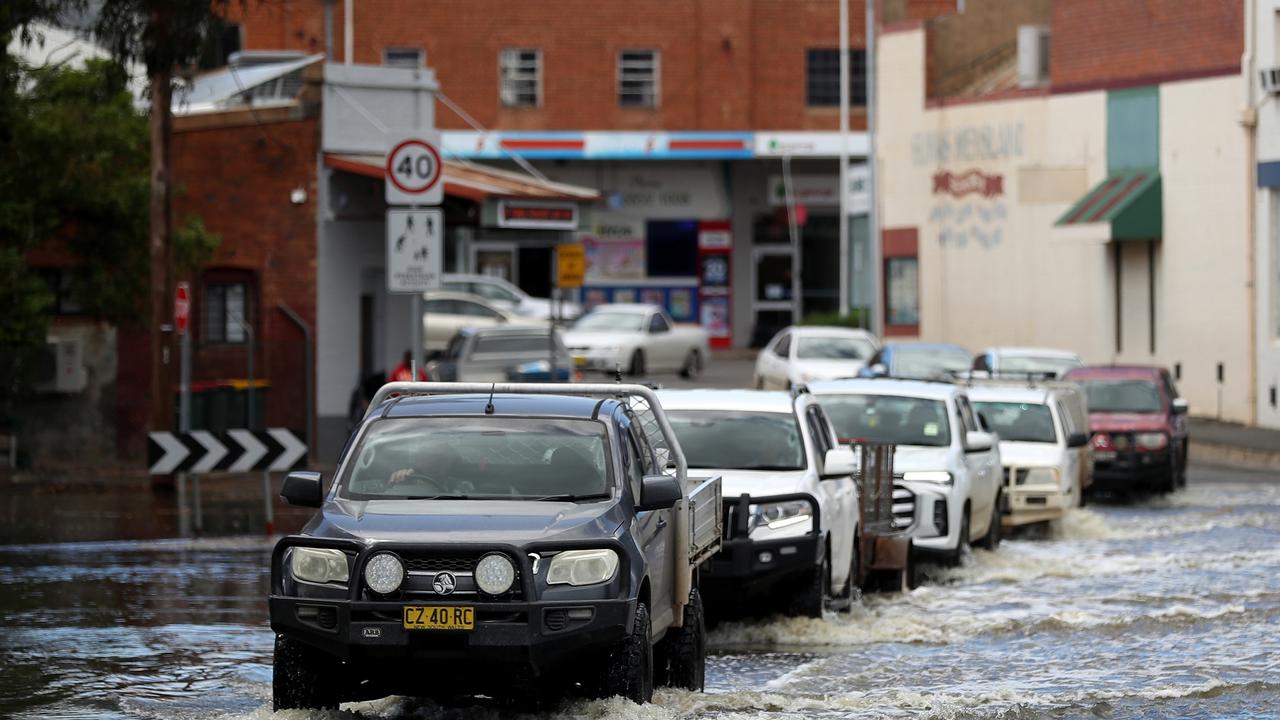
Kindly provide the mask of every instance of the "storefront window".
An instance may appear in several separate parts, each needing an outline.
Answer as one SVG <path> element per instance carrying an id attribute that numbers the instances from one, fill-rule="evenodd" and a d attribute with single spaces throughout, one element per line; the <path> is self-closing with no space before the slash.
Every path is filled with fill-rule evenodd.
<path id="1" fill-rule="evenodd" d="M 899 257 L 886 259 L 886 291 L 887 298 L 886 317 L 888 325 L 919 325 L 918 259 L 914 257 Z"/>
<path id="2" fill-rule="evenodd" d="M 649 277 L 697 277 L 698 271 L 697 224 L 693 221 L 652 221 L 647 224 L 647 238 L 646 247 L 647 271 Z"/>

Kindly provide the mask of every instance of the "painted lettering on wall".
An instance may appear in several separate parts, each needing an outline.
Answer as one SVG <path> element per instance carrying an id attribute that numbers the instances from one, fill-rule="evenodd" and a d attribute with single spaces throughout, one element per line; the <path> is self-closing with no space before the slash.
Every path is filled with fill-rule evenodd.
<path id="1" fill-rule="evenodd" d="M 971 242 L 980 247 L 989 248 L 1002 243 L 1004 225 L 1007 218 L 1007 210 L 1003 201 L 1004 189 L 1004 175 L 973 169 L 962 172 L 940 171 L 934 174 L 932 181 L 932 194 L 938 198 L 930 215 L 930 221 L 937 226 L 937 236 L 940 245 L 963 248 Z"/>
<path id="2" fill-rule="evenodd" d="M 971 126 L 917 133 L 912 136 L 912 161 L 917 166 L 933 166 L 951 163 L 971 163 L 1004 160 L 1021 157 L 1024 153 L 1024 127 L 1022 122 L 995 125 Z"/>

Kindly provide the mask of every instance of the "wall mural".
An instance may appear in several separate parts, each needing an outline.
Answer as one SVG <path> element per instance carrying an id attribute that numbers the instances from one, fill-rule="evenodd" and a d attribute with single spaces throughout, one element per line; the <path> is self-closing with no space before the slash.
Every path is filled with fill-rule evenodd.
<path id="1" fill-rule="evenodd" d="M 980 247 L 990 248 L 1003 242 L 1003 227 L 1008 213 L 1003 200 L 1005 179 L 999 174 L 987 174 L 975 169 L 960 173 L 940 171 L 933 175 L 932 194 L 940 199 L 934 203 L 929 219 L 938 229 L 939 245 L 963 248 L 971 242 Z"/>

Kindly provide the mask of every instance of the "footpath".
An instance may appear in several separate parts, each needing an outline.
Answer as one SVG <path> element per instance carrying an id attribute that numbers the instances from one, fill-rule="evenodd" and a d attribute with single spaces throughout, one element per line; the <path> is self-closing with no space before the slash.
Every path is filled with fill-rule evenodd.
<path id="1" fill-rule="evenodd" d="M 1280 430 L 1260 428 L 1202 418 L 1193 417 L 1188 419 L 1190 436 L 1189 459 L 1194 464 L 1213 465 L 1280 473 Z"/>

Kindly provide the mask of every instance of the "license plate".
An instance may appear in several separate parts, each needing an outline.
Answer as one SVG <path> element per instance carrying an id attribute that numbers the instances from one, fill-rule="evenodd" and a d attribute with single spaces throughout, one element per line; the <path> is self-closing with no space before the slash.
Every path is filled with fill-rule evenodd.
<path id="1" fill-rule="evenodd" d="M 1117 452 L 1109 452 L 1106 451 L 1102 452 L 1094 452 L 1094 460 L 1097 461 L 1109 462 L 1115 460 L 1117 456 Z"/>
<path id="2" fill-rule="evenodd" d="M 474 607 L 446 606 L 417 606 L 411 605 L 403 607 L 403 629 L 408 630 L 464 630 L 469 631 L 474 629 Z"/>
<path id="3" fill-rule="evenodd" d="M 585 367 L 588 363 L 588 358 L 584 356 L 575 356 L 573 359 L 576 367 Z"/>

